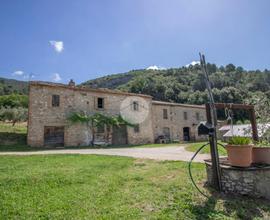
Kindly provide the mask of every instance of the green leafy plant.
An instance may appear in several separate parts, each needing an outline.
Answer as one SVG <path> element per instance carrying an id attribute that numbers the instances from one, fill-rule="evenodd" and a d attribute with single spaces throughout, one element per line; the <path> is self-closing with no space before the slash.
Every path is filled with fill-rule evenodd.
<path id="1" fill-rule="evenodd" d="M 251 138 L 247 137 L 235 136 L 231 138 L 228 142 L 228 144 L 233 145 L 248 145 L 252 143 L 252 142 Z"/>
<path id="2" fill-rule="evenodd" d="M 255 146 L 260 147 L 270 147 L 270 142 L 266 140 L 261 140 L 255 144 L 257 145 Z"/>
<path id="3" fill-rule="evenodd" d="M 90 131 L 91 129 L 92 137 L 91 143 L 92 147 L 94 145 L 95 137 L 95 131 L 98 127 L 106 125 L 109 128 L 116 126 L 118 127 L 122 125 L 125 125 L 133 127 L 134 125 L 130 123 L 121 117 L 121 115 L 114 116 L 106 115 L 101 113 L 89 114 L 82 112 L 72 112 L 67 119 L 69 121 L 72 123 L 79 123 L 86 124 L 87 127 Z M 110 131 L 113 129 L 107 129 Z M 108 135 L 107 138 L 108 140 Z"/>

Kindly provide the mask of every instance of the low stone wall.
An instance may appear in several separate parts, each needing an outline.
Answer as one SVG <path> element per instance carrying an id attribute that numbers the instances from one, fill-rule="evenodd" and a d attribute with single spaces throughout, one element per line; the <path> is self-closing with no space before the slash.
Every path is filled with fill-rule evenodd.
<path id="1" fill-rule="evenodd" d="M 255 166 L 247 168 L 239 168 L 226 165 L 221 165 L 221 173 L 222 191 L 227 194 L 235 194 L 248 196 L 258 198 L 265 198 L 270 200 L 270 166 L 266 166 L 258 167 Z M 211 169 L 212 165 L 210 161 L 206 162 L 207 180 L 210 186 L 212 182 L 212 178 Z"/>

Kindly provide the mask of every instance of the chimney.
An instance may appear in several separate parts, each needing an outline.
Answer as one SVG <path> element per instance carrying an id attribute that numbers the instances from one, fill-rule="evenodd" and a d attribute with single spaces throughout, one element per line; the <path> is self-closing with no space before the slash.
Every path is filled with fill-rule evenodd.
<path id="1" fill-rule="evenodd" d="M 73 79 L 71 79 L 68 84 L 70 87 L 75 87 L 75 81 L 74 83 Z"/>

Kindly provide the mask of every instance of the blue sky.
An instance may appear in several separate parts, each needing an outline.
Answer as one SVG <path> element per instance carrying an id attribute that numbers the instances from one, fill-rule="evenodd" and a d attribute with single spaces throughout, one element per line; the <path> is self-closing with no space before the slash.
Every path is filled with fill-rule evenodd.
<path id="1" fill-rule="evenodd" d="M 264 0 L 257 1 L 251 0 L 184 0 L 107 0 L 78 0 L 74 1 L 60 0 L 33 1 L 27 0 L 0 0 L 0 76 L 5 77 L 25 80 L 29 78 L 29 74 L 33 74 L 35 80 L 57 81 L 65 83 L 71 78 L 79 82 L 109 74 L 124 72 L 134 69 L 140 69 L 155 65 L 159 67 L 180 67 L 198 59 L 198 53 L 202 50 L 206 55 L 207 61 L 221 65 L 231 63 L 249 69 L 270 69 L 270 0 Z"/>

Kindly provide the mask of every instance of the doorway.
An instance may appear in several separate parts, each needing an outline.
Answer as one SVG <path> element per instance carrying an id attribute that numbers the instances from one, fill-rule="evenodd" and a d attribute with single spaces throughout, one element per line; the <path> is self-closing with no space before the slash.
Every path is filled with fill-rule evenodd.
<path id="1" fill-rule="evenodd" d="M 62 126 L 45 126 L 44 129 L 44 145 L 47 146 L 64 146 L 64 127 Z"/>
<path id="2" fill-rule="evenodd" d="M 112 140 L 112 144 L 115 145 L 126 145 L 128 143 L 127 136 L 127 127 L 125 125 L 122 125 L 118 126 L 113 126 Z"/>
<path id="3" fill-rule="evenodd" d="M 184 141 L 190 141 L 190 128 L 188 127 L 184 127 L 183 130 L 183 137 Z"/>

